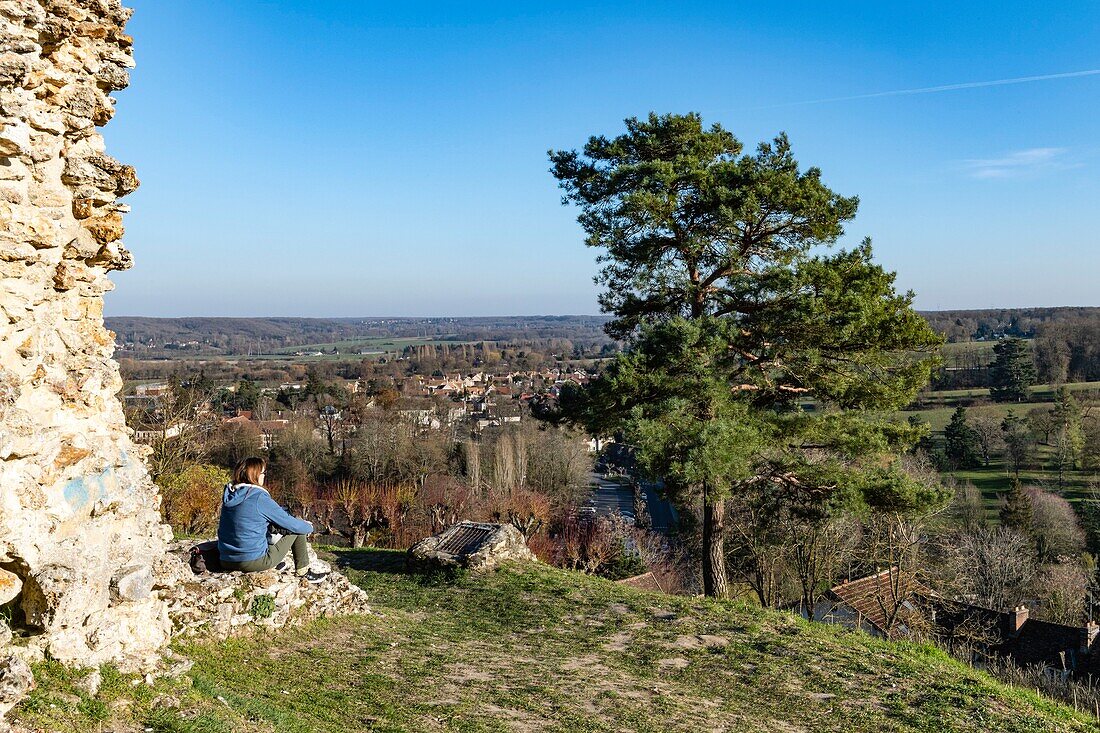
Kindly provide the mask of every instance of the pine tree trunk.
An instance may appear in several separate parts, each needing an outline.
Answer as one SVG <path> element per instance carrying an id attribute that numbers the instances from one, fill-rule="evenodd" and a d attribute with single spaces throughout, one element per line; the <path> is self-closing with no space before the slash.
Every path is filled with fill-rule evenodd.
<path id="1" fill-rule="evenodd" d="M 704 594 L 709 597 L 724 598 L 728 596 L 729 590 L 725 564 L 724 539 L 725 528 L 724 524 L 725 514 L 724 500 L 712 501 L 704 484 L 703 499 L 703 577 Z"/>

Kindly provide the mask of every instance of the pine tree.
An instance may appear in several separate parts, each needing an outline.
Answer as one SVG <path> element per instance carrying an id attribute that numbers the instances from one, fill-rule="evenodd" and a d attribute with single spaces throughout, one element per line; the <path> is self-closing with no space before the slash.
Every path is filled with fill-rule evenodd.
<path id="1" fill-rule="evenodd" d="M 1000 518 L 1002 525 L 1030 536 L 1032 532 L 1033 516 L 1033 510 L 1031 500 L 1018 480 L 1014 479 L 1008 493 L 1000 510 Z"/>
<path id="2" fill-rule="evenodd" d="M 824 185 L 817 168 L 800 169 L 783 134 L 746 155 L 741 142 L 719 125 L 704 127 L 698 114 L 653 116 L 626 120 L 627 133 L 615 138 L 591 137 L 583 151 L 551 151 L 552 171 L 566 191 L 565 201 L 579 204 L 587 245 L 601 249 L 601 309 L 613 315 L 606 332 L 628 346 L 577 398 L 575 419 L 597 435 L 621 429 L 647 471 L 664 479 L 666 490 L 682 507 L 701 510 L 703 591 L 710 596 L 727 595 L 725 538 L 730 500 L 765 486 L 793 488 L 824 503 L 835 493 L 862 489 L 866 504 L 888 504 L 900 513 L 945 499 L 941 491 L 915 486 L 890 451 L 901 447 L 900 431 L 918 437 L 919 431 L 874 420 L 870 411 L 900 408 L 928 381 L 931 362 L 922 355 L 941 341 L 912 308 L 912 295 L 896 292 L 893 275 L 874 263 L 869 240 L 848 251 L 822 252 L 841 237 L 844 223 L 854 217 L 859 200 L 838 195 Z M 851 411 L 802 413 L 798 404 L 809 397 Z"/>
<path id="3" fill-rule="evenodd" d="M 1028 395 L 1028 389 L 1036 380 L 1035 369 L 1027 343 L 1023 339 L 1012 339 L 1001 340 L 994 346 L 995 359 L 990 366 L 990 394 L 993 400 L 999 402 L 1024 402 Z"/>
<path id="4" fill-rule="evenodd" d="M 978 436 L 968 422 L 965 408 L 960 406 L 954 412 L 950 422 L 945 429 L 946 444 L 945 449 L 945 455 L 955 468 L 968 469 L 982 465 L 982 454 Z"/>

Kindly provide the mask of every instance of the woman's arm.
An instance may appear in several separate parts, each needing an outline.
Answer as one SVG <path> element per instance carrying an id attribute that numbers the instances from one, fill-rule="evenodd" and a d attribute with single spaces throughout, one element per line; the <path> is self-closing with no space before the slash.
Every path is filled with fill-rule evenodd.
<path id="1" fill-rule="evenodd" d="M 295 534 L 309 534 L 313 532 L 313 526 L 308 522 L 292 516 L 267 495 L 260 501 L 260 509 L 262 516 L 272 524 L 288 533 Z"/>

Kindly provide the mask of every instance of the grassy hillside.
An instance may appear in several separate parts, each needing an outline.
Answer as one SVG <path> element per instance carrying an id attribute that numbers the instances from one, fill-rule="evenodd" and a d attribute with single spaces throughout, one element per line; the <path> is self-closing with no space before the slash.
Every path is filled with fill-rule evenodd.
<path id="1" fill-rule="evenodd" d="M 332 620 L 268 637 L 182 647 L 197 663 L 184 680 L 147 687 L 108 672 L 101 695 L 94 699 L 72 687 L 72 674 L 49 664 L 39 670 L 46 683 L 19 709 L 22 724 L 44 730 L 139 730 L 217 733 L 232 731 L 708 731 L 1094 731 L 1087 718 L 1026 691 L 1005 687 L 925 646 L 881 642 L 863 635 L 737 604 L 651 594 L 543 566 L 512 567 L 488 576 L 438 574 L 427 578 L 403 573 L 401 553 L 367 550 L 338 553 L 350 575 L 370 593 L 376 615 Z"/>

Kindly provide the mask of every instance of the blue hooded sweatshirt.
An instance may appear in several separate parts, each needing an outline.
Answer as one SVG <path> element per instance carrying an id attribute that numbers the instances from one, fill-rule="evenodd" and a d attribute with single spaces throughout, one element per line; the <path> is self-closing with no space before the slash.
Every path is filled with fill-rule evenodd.
<path id="1" fill-rule="evenodd" d="M 311 523 L 293 517 L 275 502 L 263 487 L 245 483 L 234 485 L 230 483 L 225 486 L 218 532 L 218 546 L 220 559 L 230 562 L 247 562 L 264 556 L 268 551 L 268 530 L 271 525 L 287 534 L 308 534 L 314 532 Z"/>

